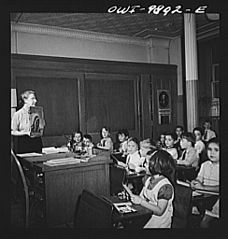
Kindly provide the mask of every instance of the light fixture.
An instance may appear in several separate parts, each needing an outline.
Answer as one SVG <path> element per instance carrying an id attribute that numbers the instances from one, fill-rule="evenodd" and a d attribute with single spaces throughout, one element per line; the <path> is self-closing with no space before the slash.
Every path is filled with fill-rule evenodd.
<path id="1" fill-rule="evenodd" d="M 206 13 L 206 18 L 210 21 L 218 21 L 220 18 L 220 14 L 216 13 Z"/>

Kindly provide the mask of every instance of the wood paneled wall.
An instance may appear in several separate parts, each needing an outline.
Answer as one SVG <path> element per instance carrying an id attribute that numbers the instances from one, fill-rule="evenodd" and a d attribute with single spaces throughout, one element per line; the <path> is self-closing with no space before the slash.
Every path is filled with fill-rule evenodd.
<path id="1" fill-rule="evenodd" d="M 18 95 L 26 89 L 32 89 L 36 91 L 38 101 L 37 105 L 42 105 L 44 109 L 46 124 L 43 140 L 45 146 L 58 145 L 64 144 L 66 140 L 65 136 L 69 135 L 73 131 L 79 129 L 84 133 L 90 133 L 93 137 L 94 142 L 99 141 L 99 130 L 104 125 L 110 127 L 113 139 L 115 139 L 115 135 L 118 130 L 125 128 L 129 130 L 131 136 L 135 136 L 140 139 L 150 137 L 156 138 L 162 130 L 168 131 L 174 128 L 176 124 L 177 104 L 177 79 L 176 66 L 172 65 L 136 63 L 66 58 L 12 54 L 11 66 L 13 79 L 11 81 L 16 87 Z M 158 118 L 157 95 L 157 89 L 162 89 L 169 90 L 171 95 L 171 119 L 170 124 L 159 125 Z"/>
<path id="2" fill-rule="evenodd" d="M 218 134 L 219 132 L 219 127 L 220 117 L 211 117 L 211 109 L 212 95 L 211 91 L 212 71 L 212 65 L 215 64 L 219 64 L 220 62 L 220 42 L 219 38 L 212 38 L 212 39 L 201 41 L 198 44 L 198 49 L 199 59 L 198 63 L 199 73 L 198 88 L 199 96 L 198 94 L 199 104 L 199 123 L 202 127 L 202 125 L 205 119 L 210 119 L 212 123 L 212 127 Z"/>

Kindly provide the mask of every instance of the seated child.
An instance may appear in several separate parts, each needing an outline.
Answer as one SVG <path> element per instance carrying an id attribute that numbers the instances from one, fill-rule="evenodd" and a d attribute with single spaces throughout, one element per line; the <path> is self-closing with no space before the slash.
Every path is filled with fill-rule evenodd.
<path id="1" fill-rule="evenodd" d="M 127 169 L 133 171 L 139 172 L 144 169 L 143 168 L 144 158 L 141 158 L 140 151 L 139 153 L 140 147 L 139 142 L 137 138 L 130 138 L 127 145 L 128 147 L 128 153 L 126 161 Z"/>
<path id="2" fill-rule="evenodd" d="M 139 142 L 137 138 L 130 138 L 128 141 L 128 154 L 127 156 L 126 163 L 120 162 L 119 160 L 118 164 L 126 169 L 128 173 L 134 172 L 138 173 L 142 171 L 145 171 L 145 168 L 143 166 L 145 159 L 144 157 L 141 157 L 140 153 Z M 139 194 L 143 185 L 142 186 L 142 182 L 141 178 L 133 178 L 127 180 L 127 185 L 131 188 L 132 188 L 135 193 L 135 194 Z"/>
<path id="3" fill-rule="evenodd" d="M 201 166 L 200 170 L 196 179 L 191 181 L 191 187 L 194 189 L 199 189 L 208 190 L 216 192 L 219 192 L 219 156 L 220 158 L 219 152 L 220 154 L 219 142 L 218 138 L 213 138 L 208 141 L 207 148 L 207 153 L 209 160 L 203 163 Z M 203 218 L 201 222 L 201 227 L 209 227 L 210 223 L 213 219 L 214 218 L 219 217 L 219 202 L 217 198 L 212 198 L 212 200 L 208 199 L 204 201 L 203 210 L 206 210 Z"/>
<path id="4" fill-rule="evenodd" d="M 174 147 L 177 148 L 178 154 L 178 158 L 180 157 L 182 153 L 182 148 L 181 150 L 180 142 L 182 137 L 183 131 L 184 133 L 184 129 L 183 126 L 179 125 L 178 124 L 175 128 L 174 133 L 175 136 Z"/>
<path id="5" fill-rule="evenodd" d="M 127 141 L 129 136 L 129 132 L 125 129 L 121 130 L 119 130 L 117 134 L 117 142 L 115 146 L 115 148 L 117 151 L 122 153 L 123 155 L 127 155 Z"/>
<path id="6" fill-rule="evenodd" d="M 143 147 L 152 149 L 157 150 L 155 142 L 150 138 L 146 138 L 148 139 L 145 139 L 141 141 L 140 142 L 140 149 L 142 145 L 142 147 Z"/>
<path id="7" fill-rule="evenodd" d="M 176 162 L 177 162 L 178 156 L 178 152 L 176 148 L 174 146 L 174 135 L 171 133 L 166 133 L 165 138 L 165 144 L 166 148 L 163 150 L 165 150 L 169 153 L 170 153 L 173 158 L 175 161 Z"/>
<path id="8" fill-rule="evenodd" d="M 206 119 L 208 120 L 205 120 L 203 126 L 204 132 L 202 138 L 203 141 L 206 142 L 207 142 L 212 138 L 216 137 L 216 135 L 215 130 L 214 132 L 211 128 L 211 124 L 210 120 Z"/>
<path id="9" fill-rule="evenodd" d="M 110 136 L 110 129 L 109 129 L 106 127 L 102 127 L 101 131 L 100 132 L 101 139 L 99 143 L 97 144 L 97 148 L 102 149 L 108 150 L 112 151 L 113 149 L 113 142 Z"/>
<path id="10" fill-rule="evenodd" d="M 203 129 L 199 127 L 195 127 L 193 130 L 193 133 L 195 137 L 195 146 L 194 146 L 197 152 L 198 158 L 203 151 L 204 151 L 205 147 L 205 145 L 202 140 L 203 130 Z"/>
<path id="11" fill-rule="evenodd" d="M 184 180 L 182 181 L 190 180 L 190 181 L 194 179 L 197 175 L 198 166 L 199 160 L 197 153 L 194 147 L 194 144 L 195 140 L 193 134 L 188 132 L 184 132 L 186 133 L 183 133 L 182 138 L 180 142 L 181 147 L 183 150 L 183 152 L 181 156 L 177 161 L 177 164 L 180 165 L 190 166 L 190 168 L 182 167 L 177 167 L 177 176 L 179 180 Z"/>
<path id="12" fill-rule="evenodd" d="M 144 227 L 145 228 L 170 228 L 172 223 L 173 209 L 174 189 L 173 185 L 175 182 L 174 174 L 175 176 L 175 163 L 171 155 L 167 152 L 163 150 L 153 152 L 149 160 L 149 164 L 147 166 L 150 173 L 150 176 L 146 179 L 145 184 L 140 194 L 141 195 L 130 194 L 133 203 L 138 204 L 151 210 L 154 213 Z"/>
<path id="13" fill-rule="evenodd" d="M 158 149 L 164 149 L 165 147 L 165 134 L 167 133 L 163 132 L 165 133 L 161 133 L 156 143 L 157 150 Z"/>
<path id="14" fill-rule="evenodd" d="M 85 134 L 83 140 L 84 144 L 84 148 L 85 152 L 89 155 L 92 155 L 92 150 L 94 146 L 94 144 L 92 142 L 92 136 L 89 134 Z"/>
<path id="15" fill-rule="evenodd" d="M 140 153 L 139 149 L 140 150 L 139 142 L 137 138 L 131 138 L 128 140 L 127 147 L 128 145 L 127 151 L 128 153 L 126 161 L 126 164 L 122 163 L 122 162 L 118 162 L 118 164 L 120 163 L 121 165 L 121 166 L 125 167 L 128 171 L 132 171 L 139 172 L 143 170 L 144 170 L 143 165 L 145 159 L 142 157 L 141 157 Z"/>
<path id="16" fill-rule="evenodd" d="M 191 166 L 197 169 L 198 165 L 198 161 L 199 159 L 195 147 L 194 149 L 194 144 L 195 142 L 193 134 L 188 132 L 184 132 L 186 133 L 183 133 L 182 138 L 180 142 L 181 148 L 184 149 L 184 150 L 181 156 L 178 160 L 177 162 L 180 166 L 181 165 Z"/>
<path id="17" fill-rule="evenodd" d="M 84 150 L 83 135 L 81 131 L 77 131 L 72 133 L 70 141 L 67 144 L 68 149 L 73 152 L 82 152 Z"/>
<path id="18" fill-rule="evenodd" d="M 141 158 L 144 158 L 144 163 L 145 165 L 147 154 L 148 152 L 157 150 L 157 149 L 154 142 L 153 143 L 152 139 L 149 138 L 141 141 L 140 142 L 140 148 L 139 153 L 140 151 Z"/>

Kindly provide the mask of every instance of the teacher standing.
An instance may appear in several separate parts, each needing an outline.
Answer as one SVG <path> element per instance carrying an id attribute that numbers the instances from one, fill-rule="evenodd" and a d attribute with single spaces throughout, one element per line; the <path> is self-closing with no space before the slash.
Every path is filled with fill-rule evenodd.
<path id="1" fill-rule="evenodd" d="M 14 144 L 13 146 L 16 153 L 24 153 L 35 152 L 40 153 L 42 152 L 42 148 L 43 146 L 41 136 L 36 137 L 34 137 L 31 133 L 30 116 L 29 112 L 31 106 L 35 106 L 37 102 L 36 96 L 35 95 L 35 91 L 29 90 L 27 90 L 21 94 L 21 102 L 24 106 L 16 112 L 14 114 L 12 118 L 11 125 L 11 135 L 13 136 L 14 140 Z M 41 131 L 41 135 L 42 135 L 43 131 L 43 128 Z M 44 127 L 45 122 L 42 122 Z"/>

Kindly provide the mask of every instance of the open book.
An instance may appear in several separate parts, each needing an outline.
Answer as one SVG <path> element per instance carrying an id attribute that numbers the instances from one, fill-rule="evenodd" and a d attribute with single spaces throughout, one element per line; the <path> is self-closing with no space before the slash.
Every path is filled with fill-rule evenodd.
<path id="1" fill-rule="evenodd" d="M 118 203 L 113 203 L 114 207 L 116 208 L 119 213 L 124 213 L 122 214 L 129 213 L 133 213 L 138 211 L 136 209 L 132 207 L 132 203 L 130 202 L 120 202 Z"/>

